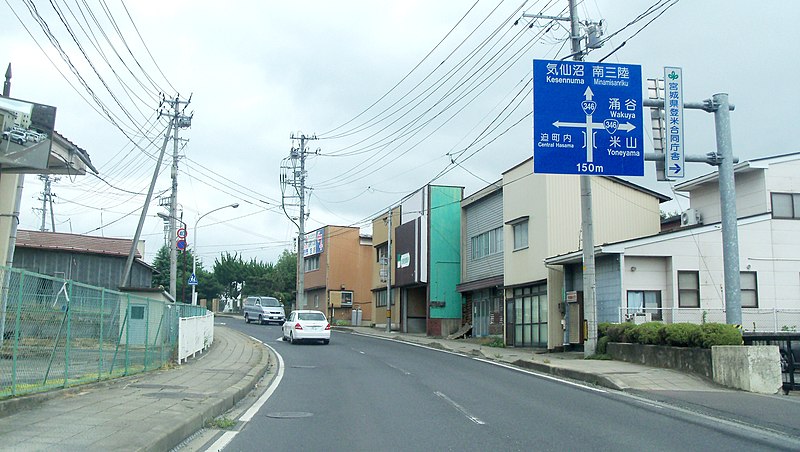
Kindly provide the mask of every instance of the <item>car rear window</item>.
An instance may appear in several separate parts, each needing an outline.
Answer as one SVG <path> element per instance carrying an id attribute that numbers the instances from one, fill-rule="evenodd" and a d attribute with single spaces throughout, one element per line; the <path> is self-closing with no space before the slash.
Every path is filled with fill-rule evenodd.
<path id="1" fill-rule="evenodd" d="M 298 313 L 298 316 L 299 320 L 325 321 L 325 316 L 321 313 Z"/>

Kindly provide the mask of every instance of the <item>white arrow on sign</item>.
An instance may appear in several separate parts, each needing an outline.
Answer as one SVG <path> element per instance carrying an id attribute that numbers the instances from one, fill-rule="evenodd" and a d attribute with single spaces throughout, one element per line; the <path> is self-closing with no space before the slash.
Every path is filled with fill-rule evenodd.
<path id="1" fill-rule="evenodd" d="M 593 92 L 588 85 L 584 94 L 585 100 L 581 101 L 581 106 L 586 116 L 586 121 L 581 123 L 556 121 L 552 124 L 557 128 L 565 127 L 580 128 L 584 129 L 585 143 L 587 155 L 586 159 L 587 163 L 593 162 L 593 149 L 595 148 L 593 132 L 594 129 L 605 129 L 609 134 L 613 134 L 618 130 L 622 130 L 628 133 L 637 127 L 629 122 L 621 124 L 615 119 L 608 119 L 601 123 L 597 123 L 593 122 L 593 114 L 596 109 L 596 104 L 593 100 Z"/>

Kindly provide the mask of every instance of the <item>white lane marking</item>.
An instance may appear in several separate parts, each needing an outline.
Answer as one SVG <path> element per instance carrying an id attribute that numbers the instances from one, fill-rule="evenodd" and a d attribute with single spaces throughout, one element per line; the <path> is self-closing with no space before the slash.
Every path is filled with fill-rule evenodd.
<path id="1" fill-rule="evenodd" d="M 351 334 L 364 337 L 368 337 L 383 340 L 397 342 L 430 350 L 454 355 L 472 359 L 494 365 L 506 368 L 542 378 L 571 385 L 596 392 L 607 393 L 607 391 L 597 388 L 544 374 L 527 370 L 510 365 L 481 358 L 471 357 L 455 352 L 435 348 L 420 344 L 389 338 L 356 332 L 352 332 Z"/>
<path id="2" fill-rule="evenodd" d="M 422 344 L 418 344 L 394 338 L 378 336 L 367 334 L 360 333 L 356 332 L 352 332 L 351 334 L 359 336 L 373 338 L 381 340 L 390 341 L 397 343 L 401 343 L 407 345 L 413 346 L 444 353 L 459 356 L 464 356 L 463 354 L 446 350 L 439 349 L 435 348 Z"/>
<path id="3" fill-rule="evenodd" d="M 400 372 L 404 374 L 405 375 L 411 375 L 411 373 L 403 369 L 387 363 L 387 366 Z"/>
<path id="4" fill-rule="evenodd" d="M 485 422 L 474 416 L 473 416 L 468 412 L 464 408 L 444 394 L 438 391 L 434 392 L 434 394 L 439 397 L 445 400 L 454 407 L 466 417 L 471 421 L 479 425 L 485 425 Z"/>
<path id="5" fill-rule="evenodd" d="M 207 451 L 214 452 L 219 452 L 235 437 L 238 432 L 236 431 L 228 431 L 223 434 L 220 438 L 211 445 Z"/>
<path id="6" fill-rule="evenodd" d="M 607 393 L 608 391 L 583 384 L 540 373 L 520 368 L 510 365 L 480 358 L 472 358 L 476 360 L 523 373 L 558 382 L 563 383 L 591 391 L 602 393 Z"/>
<path id="7" fill-rule="evenodd" d="M 280 337 L 274 340 L 277 342 L 282 342 L 283 340 L 283 336 Z"/>
<path id="8" fill-rule="evenodd" d="M 271 346 L 251 336 L 249 337 L 267 347 L 277 356 L 278 362 L 278 369 L 275 377 L 268 388 L 256 402 L 244 413 L 239 417 L 238 421 L 244 423 L 249 422 L 260 409 L 267 401 L 278 387 L 283 377 L 284 371 L 284 362 L 282 356 Z M 240 431 L 231 431 L 225 433 L 210 446 L 208 450 L 217 452 L 223 450 Z"/>

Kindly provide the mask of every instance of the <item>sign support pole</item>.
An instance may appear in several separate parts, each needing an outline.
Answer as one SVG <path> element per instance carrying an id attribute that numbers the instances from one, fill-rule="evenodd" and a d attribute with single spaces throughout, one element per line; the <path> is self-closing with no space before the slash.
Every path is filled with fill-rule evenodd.
<path id="1" fill-rule="evenodd" d="M 587 334 L 584 345 L 584 356 L 588 357 L 595 354 L 597 342 L 597 321 L 595 292 L 596 288 L 594 243 L 592 213 L 592 197 L 591 176 L 585 175 L 580 175 L 581 208 L 583 264 L 583 292 L 584 314 L 587 325 Z M 583 56 L 580 40 L 580 26 L 577 14 L 577 5 L 575 0 L 569 0 L 569 8 L 571 28 L 571 40 L 573 60 L 582 62 Z"/>

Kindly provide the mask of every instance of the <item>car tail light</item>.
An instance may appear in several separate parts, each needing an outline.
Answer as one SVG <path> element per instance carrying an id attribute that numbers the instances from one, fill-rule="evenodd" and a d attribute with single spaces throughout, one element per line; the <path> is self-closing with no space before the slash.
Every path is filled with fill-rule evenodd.
<path id="1" fill-rule="evenodd" d="M 325 330 L 329 330 L 331 329 L 331 325 L 328 323 L 325 328 Z"/>
<path id="2" fill-rule="evenodd" d="M 302 330 L 303 328 L 302 326 L 299 322 L 295 324 L 294 329 L 298 330 Z"/>

